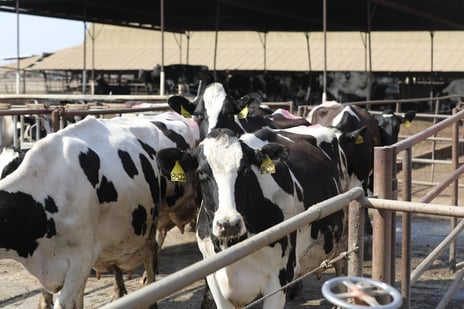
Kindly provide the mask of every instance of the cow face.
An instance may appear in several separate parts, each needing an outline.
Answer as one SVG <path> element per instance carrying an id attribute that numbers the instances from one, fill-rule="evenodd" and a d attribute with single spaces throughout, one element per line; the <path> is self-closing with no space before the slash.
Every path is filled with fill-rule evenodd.
<path id="1" fill-rule="evenodd" d="M 235 116 L 239 114 L 246 107 L 250 106 L 253 110 L 257 108 L 261 101 L 260 96 L 254 93 L 244 96 L 237 100 L 228 95 L 221 83 L 212 83 L 192 102 L 188 101 L 185 97 L 177 96 L 170 97 L 168 101 L 169 106 L 175 111 L 185 116 L 192 115 L 199 124 L 201 137 L 203 138 L 215 128 L 229 128 L 236 133 L 244 133 L 235 120 Z"/>
<path id="2" fill-rule="evenodd" d="M 399 116 L 394 114 L 392 110 L 386 110 L 380 115 L 374 115 L 374 117 L 377 121 L 381 131 L 382 145 L 393 145 L 398 141 L 398 137 L 401 124 L 404 123 L 407 125 L 414 120 L 415 116 L 415 112 L 411 111 L 406 112 L 403 116 Z"/>
<path id="3" fill-rule="evenodd" d="M 181 163 L 184 170 L 196 169 L 199 178 L 203 199 L 199 220 L 206 219 L 210 224 L 206 230 L 199 230 L 200 237 L 203 238 L 210 234 L 219 239 L 230 241 L 242 238 L 249 230 L 245 223 L 244 217 L 252 215 L 254 205 L 247 205 L 247 194 L 256 194 L 252 188 L 259 187 L 256 173 L 262 167 L 264 162 L 278 158 L 284 158 L 288 152 L 285 147 L 274 143 L 270 143 L 255 151 L 240 141 L 230 129 L 214 129 L 200 145 L 196 150 L 190 153 L 174 149 L 161 150 L 158 154 L 157 160 L 162 172 L 167 173 L 176 160 Z M 204 222 L 199 222 L 198 226 L 205 226 Z M 251 227 L 251 232 L 256 232 L 255 227 Z"/>

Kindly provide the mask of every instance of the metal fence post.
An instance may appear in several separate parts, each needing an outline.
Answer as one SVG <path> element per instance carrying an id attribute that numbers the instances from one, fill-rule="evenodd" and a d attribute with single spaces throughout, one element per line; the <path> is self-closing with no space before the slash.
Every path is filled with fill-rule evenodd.
<path id="1" fill-rule="evenodd" d="M 372 279 L 384 282 L 393 286 L 391 275 L 394 265 L 392 259 L 392 253 L 395 249 L 391 247 L 392 241 L 392 212 L 384 210 L 374 210 L 373 215 L 374 222 L 373 231 L 372 267 Z M 392 189 L 394 148 L 388 147 L 375 147 L 374 152 L 374 195 L 383 199 L 391 199 L 393 194 Z"/>
<path id="2" fill-rule="evenodd" d="M 348 216 L 349 220 L 348 229 L 348 248 L 350 249 L 358 246 L 358 250 L 352 253 L 348 261 L 348 276 L 356 276 L 361 277 L 363 273 L 364 243 L 364 227 L 365 213 L 363 208 L 356 199 L 349 204 L 348 208 L 349 212 Z"/>

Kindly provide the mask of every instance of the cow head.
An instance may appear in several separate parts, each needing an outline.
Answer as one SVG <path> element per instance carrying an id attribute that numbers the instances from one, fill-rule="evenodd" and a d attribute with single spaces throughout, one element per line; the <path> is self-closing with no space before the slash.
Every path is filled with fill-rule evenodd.
<path id="1" fill-rule="evenodd" d="M 260 96 L 254 93 L 244 96 L 237 100 L 235 100 L 226 93 L 222 84 L 218 83 L 212 83 L 206 87 L 205 91 L 201 91 L 197 99 L 192 102 L 181 96 L 173 96 L 169 98 L 168 103 L 173 110 L 185 116 L 189 114 L 193 115 L 199 124 L 202 138 L 206 136 L 213 128 L 230 128 L 236 133 L 242 133 L 235 121 L 235 116 L 242 112 L 245 108 L 259 106 L 261 101 Z"/>
<path id="2" fill-rule="evenodd" d="M 401 124 L 403 123 L 409 126 L 409 123 L 413 121 L 415 117 L 415 111 L 407 111 L 404 115 L 400 116 L 394 114 L 392 110 L 386 110 L 380 115 L 374 115 L 374 117 L 377 121 L 381 131 L 382 145 L 390 145 L 394 144 L 398 141 L 398 137 Z"/>
<path id="3" fill-rule="evenodd" d="M 159 152 L 157 158 L 158 165 L 164 174 L 169 173 L 177 160 L 182 166 L 183 170 L 196 169 L 199 179 L 203 199 L 199 217 L 198 232 L 201 239 L 211 234 L 218 239 L 225 240 L 229 243 L 245 237 L 248 232 L 256 233 L 256 227 L 249 227 L 244 218 L 255 215 L 254 205 L 249 204 L 249 197 L 256 193 L 253 189 L 258 182 L 256 174 L 270 161 L 287 158 L 288 150 L 285 146 L 274 143 L 265 144 L 261 149 L 255 150 L 240 141 L 230 129 L 213 129 L 195 150 L 191 152 L 186 152 L 175 149 L 164 149 Z"/>

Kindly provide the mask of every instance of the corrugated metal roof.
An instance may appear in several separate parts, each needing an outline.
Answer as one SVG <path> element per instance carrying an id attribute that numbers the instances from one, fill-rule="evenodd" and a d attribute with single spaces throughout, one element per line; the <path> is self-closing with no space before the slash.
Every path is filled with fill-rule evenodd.
<path id="1" fill-rule="evenodd" d="M 305 34 L 292 32 L 270 32 L 266 34 L 255 32 L 218 32 L 216 70 L 264 70 L 264 42 L 266 42 L 266 69 L 270 71 L 309 71 L 307 44 Z M 155 31 L 96 24 L 94 30 L 88 30 L 95 35 L 94 45 L 88 34 L 86 41 L 86 68 L 91 70 L 94 62 L 95 70 L 135 70 L 140 69 L 149 70 L 161 62 L 161 32 Z M 429 32 L 371 32 L 372 71 L 407 72 L 429 72 L 431 68 L 431 38 Z M 211 71 L 214 67 L 215 32 L 190 32 L 189 48 L 187 53 L 187 43 L 186 34 L 164 33 L 165 44 L 164 65 L 178 64 L 207 65 Z M 365 34 L 357 32 L 327 32 L 327 70 L 332 71 L 366 71 Z M 464 31 L 434 32 L 434 71 L 453 72 L 464 72 Z M 32 70 L 82 70 L 83 66 L 83 45 L 61 50 L 31 66 Z M 324 53 L 323 32 L 314 32 L 309 34 L 310 42 L 311 70 L 321 72 L 324 68 Z"/>

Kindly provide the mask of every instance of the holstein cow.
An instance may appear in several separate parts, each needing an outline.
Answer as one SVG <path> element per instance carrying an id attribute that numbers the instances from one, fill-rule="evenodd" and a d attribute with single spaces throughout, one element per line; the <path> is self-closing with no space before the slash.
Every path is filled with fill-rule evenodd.
<path id="1" fill-rule="evenodd" d="M 464 96 L 464 79 L 458 79 L 450 82 L 449 85 L 442 90 L 441 91 L 442 94 L 447 95 Z M 462 101 L 462 98 L 455 97 L 457 98 L 453 98 L 453 100 L 456 104 Z"/>
<path id="2" fill-rule="evenodd" d="M 333 101 L 329 101 L 315 107 L 311 110 L 306 118 L 310 123 L 326 126 L 334 126 L 345 132 L 349 132 L 362 127 L 367 127 L 367 135 L 365 139 L 367 155 L 365 163 L 368 169 L 372 173 L 374 162 L 374 147 L 381 146 L 392 145 L 398 141 L 398 136 L 401 123 L 409 124 L 415 117 L 415 112 L 409 111 L 402 116 L 395 115 L 391 110 L 386 110 L 383 114 L 373 116 L 363 109 L 355 105 L 346 105 Z M 372 191 L 373 187 L 372 176 L 369 181 L 364 181 L 363 184 L 366 194 L 368 194 L 368 190 Z M 372 234 L 372 227 L 369 220 L 366 220 L 366 224 L 365 229 L 368 234 Z"/>
<path id="3" fill-rule="evenodd" d="M 198 175 L 203 199 L 197 223 L 197 239 L 202 255 L 206 258 L 303 211 L 316 203 L 337 195 L 340 187 L 339 174 L 336 164 L 318 147 L 309 142 L 297 142 L 266 129 L 238 137 L 230 129 L 214 129 L 193 152 L 185 152 L 175 148 L 162 150 L 158 153 L 157 160 L 163 173 L 169 173 L 177 161 L 185 171 L 196 170 Z M 306 226 L 270 245 L 208 276 L 207 280 L 218 308 L 239 308 L 249 303 L 259 296 L 270 293 L 286 284 L 301 274 L 318 267 L 323 260 L 334 256 L 346 249 L 346 211 L 338 211 L 332 215 Z M 264 308 L 284 308 L 287 290 L 284 289 L 264 300 Z M 340 264 L 336 266 L 337 271 L 341 272 Z"/>
<path id="4" fill-rule="evenodd" d="M 348 71 L 346 72 L 329 72 L 327 75 L 327 90 L 336 100 L 343 101 L 343 95 L 353 95 L 359 98 L 368 98 L 370 95 L 373 81 L 374 81 L 372 73 L 364 72 Z M 322 79 L 320 83 L 322 87 Z"/>
<path id="5" fill-rule="evenodd" d="M 148 274 L 148 282 L 152 282 L 157 263 L 155 233 L 155 227 L 160 209 L 173 208 L 195 199 L 198 191 L 191 176 L 187 174 L 185 183 L 171 183 L 159 174 L 155 159 L 159 150 L 168 147 L 188 149 L 196 144 L 199 136 L 197 125 L 170 113 L 151 120 L 121 118 L 109 119 L 97 119 L 89 116 L 77 123 L 50 135 L 39 141 L 26 153 L 22 162 L 15 170 L 0 181 L 0 257 L 13 259 L 21 263 L 31 274 L 35 276 L 46 290 L 53 293 L 60 292 L 54 308 L 83 308 L 83 294 L 87 277 L 93 267 L 98 273 L 113 270 L 132 271 L 143 263 Z"/>
<path id="6" fill-rule="evenodd" d="M 221 83 L 212 83 L 205 88 L 193 102 L 182 96 L 173 96 L 168 99 L 169 106 L 175 111 L 184 115 L 193 115 L 199 124 L 202 137 L 215 128 L 228 128 L 240 135 L 246 132 L 253 132 L 265 127 L 279 129 L 309 124 L 305 119 L 301 118 L 274 117 L 270 116 L 254 115 L 248 116 L 248 106 L 260 102 L 260 98 L 255 94 L 246 95 L 237 100 L 228 95 Z"/>

